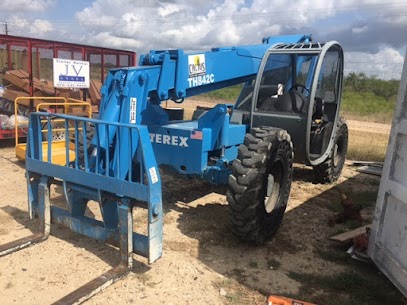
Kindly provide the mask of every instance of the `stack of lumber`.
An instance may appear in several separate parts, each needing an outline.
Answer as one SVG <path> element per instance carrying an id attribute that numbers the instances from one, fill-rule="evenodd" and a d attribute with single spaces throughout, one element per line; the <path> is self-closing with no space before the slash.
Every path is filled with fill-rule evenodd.
<path id="1" fill-rule="evenodd" d="M 4 80 L 10 83 L 11 86 L 7 86 L 7 90 L 22 91 L 29 94 L 30 87 L 29 78 L 29 73 L 23 70 L 7 70 L 4 75 Z M 38 94 L 42 94 L 42 96 L 54 96 L 54 91 L 53 87 L 43 82 L 36 78 L 33 78 L 34 93 Z"/>
<path id="2" fill-rule="evenodd" d="M 97 105 L 99 106 L 101 98 L 101 94 L 100 91 L 102 84 L 100 81 L 96 80 L 91 80 L 90 83 L 89 93 L 91 100 L 92 105 Z"/>
<path id="3" fill-rule="evenodd" d="M 9 70 L 5 72 L 3 79 L 6 83 L 2 97 L 13 102 L 18 97 L 29 97 L 30 89 L 29 73 L 23 70 Z M 78 100 L 82 100 L 82 91 L 77 89 L 76 90 L 70 89 L 61 89 L 63 88 L 54 89 L 52 81 L 44 82 L 34 77 L 33 80 L 33 96 L 38 97 L 51 97 L 53 96 L 69 98 Z M 93 111 L 97 111 L 100 103 L 101 97 L 100 91 L 102 84 L 99 80 L 90 80 L 90 87 L 88 91 L 90 97 L 86 100 L 91 103 Z M 24 100 L 19 103 L 28 106 L 30 101 Z M 39 99 L 34 101 L 34 106 L 44 101 Z"/>
<path id="4" fill-rule="evenodd" d="M 29 97 L 30 88 L 29 73 L 23 70 L 9 70 L 4 73 L 3 79 L 7 84 L 4 89 L 3 98 L 8 100 L 13 101 L 18 97 Z M 53 87 L 46 83 L 42 82 L 38 78 L 33 78 L 33 86 L 34 90 L 33 95 L 36 96 L 55 96 Z M 27 100 L 23 100 L 18 103 L 28 106 L 30 102 Z M 43 101 L 40 100 L 34 100 L 34 106 Z"/>
<path id="5" fill-rule="evenodd" d="M 22 70 L 12 70 L 10 71 L 6 71 L 3 78 L 5 82 L 6 81 L 10 83 L 4 90 L 3 94 L 3 98 L 13 101 L 18 97 L 22 96 L 23 97 L 28 97 L 29 87 L 28 73 Z"/>

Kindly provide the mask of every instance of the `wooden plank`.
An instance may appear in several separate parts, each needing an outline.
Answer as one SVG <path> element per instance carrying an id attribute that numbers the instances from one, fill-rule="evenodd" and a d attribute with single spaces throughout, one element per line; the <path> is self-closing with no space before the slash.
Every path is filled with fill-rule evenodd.
<path id="1" fill-rule="evenodd" d="M 64 90 L 62 91 L 58 91 L 57 94 L 58 97 L 70 98 L 78 100 L 82 100 L 81 91 L 79 90 Z"/>
<path id="2" fill-rule="evenodd" d="M 13 85 L 19 88 L 19 90 L 26 91 L 24 92 L 29 92 L 29 83 L 28 79 L 21 78 L 17 76 L 13 73 L 9 73 L 14 71 L 7 71 L 4 75 L 4 80 L 8 81 L 9 82 Z"/>
<path id="3" fill-rule="evenodd" d="M 33 78 L 33 80 L 34 88 L 43 92 L 45 96 L 54 96 L 54 88 L 36 78 Z"/>
<path id="4" fill-rule="evenodd" d="M 350 241 L 354 238 L 364 233 L 366 233 L 366 228 L 370 228 L 372 226 L 370 225 L 366 225 L 349 231 L 330 237 L 330 240 L 337 241 L 337 242 L 346 243 Z"/>
<path id="5" fill-rule="evenodd" d="M 92 104 L 97 105 L 101 104 L 100 103 L 101 97 L 100 90 L 102 85 L 101 82 L 95 80 L 91 80 L 90 83 L 89 94 L 91 98 L 92 102 Z"/>
<path id="6" fill-rule="evenodd" d="M 22 78 L 29 78 L 29 73 L 27 71 L 23 70 L 18 70 L 19 76 L 20 74 Z"/>
<path id="7" fill-rule="evenodd" d="M 28 73 L 23 70 L 8 70 L 7 72 L 19 78 L 27 78 L 29 77 Z"/>
<path id="8" fill-rule="evenodd" d="M 381 176 L 382 172 L 382 168 L 381 167 L 369 166 L 364 166 L 357 168 L 357 171 L 363 173 L 379 176 Z"/>
<path id="9" fill-rule="evenodd" d="M 91 106 L 92 110 L 92 113 L 98 113 L 99 111 L 99 106 L 97 105 L 93 105 Z"/>
<path id="10" fill-rule="evenodd" d="M 29 93 L 30 88 L 28 76 L 29 78 L 29 76 L 27 72 L 23 70 L 8 70 L 3 78 L 15 86 L 19 87 L 22 91 Z M 53 96 L 54 94 L 54 88 L 51 86 L 43 82 L 36 78 L 33 78 L 33 83 L 34 91 L 40 91 L 42 92 L 42 96 Z"/>
<path id="11" fill-rule="evenodd" d="M 30 96 L 26 93 L 21 91 L 17 91 L 6 89 L 5 88 L 3 96 L 4 98 L 9 100 L 13 102 L 18 97 L 26 97 Z M 29 105 L 29 101 L 24 101 L 27 102 Z M 24 104 L 22 101 L 21 104 Z"/>
<path id="12" fill-rule="evenodd" d="M 384 163 L 384 162 L 367 161 L 352 161 L 352 164 L 355 165 L 367 165 L 379 167 L 383 167 Z"/>

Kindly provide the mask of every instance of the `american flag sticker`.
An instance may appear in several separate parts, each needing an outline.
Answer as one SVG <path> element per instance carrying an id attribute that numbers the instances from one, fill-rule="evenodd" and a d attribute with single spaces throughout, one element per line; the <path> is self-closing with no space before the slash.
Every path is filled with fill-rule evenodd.
<path id="1" fill-rule="evenodd" d="M 197 130 L 193 130 L 192 132 L 191 130 L 191 134 L 190 138 L 193 139 L 198 140 L 202 140 L 203 133 L 202 132 L 202 131 Z"/>

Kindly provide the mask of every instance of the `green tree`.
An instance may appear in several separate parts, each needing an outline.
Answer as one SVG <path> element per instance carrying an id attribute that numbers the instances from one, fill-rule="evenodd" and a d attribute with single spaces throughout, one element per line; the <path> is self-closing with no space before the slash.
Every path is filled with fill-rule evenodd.
<path id="1" fill-rule="evenodd" d="M 351 72 L 345 79 L 345 88 L 351 89 L 352 91 L 357 92 L 362 92 L 366 87 L 367 82 L 368 80 L 367 76 L 363 73 L 355 74 L 357 73 Z"/>

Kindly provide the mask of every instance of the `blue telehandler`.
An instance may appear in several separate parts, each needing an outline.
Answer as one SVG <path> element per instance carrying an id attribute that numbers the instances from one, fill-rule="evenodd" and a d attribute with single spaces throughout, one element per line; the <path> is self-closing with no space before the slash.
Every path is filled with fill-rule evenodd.
<path id="1" fill-rule="evenodd" d="M 162 256 L 162 227 L 163 215 L 161 181 L 158 165 L 168 165 L 181 174 L 198 176 L 212 183 L 224 183 L 229 185 L 227 193 L 230 229 L 243 240 L 259 244 L 275 234 L 283 218 L 290 192 L 294 161 L 311 166 L 321 182 L 333 182 L 339 177 L 345 161 L 348 137 L 347 125 L 339 115 L 343 76 L 343 50 L 337 42 L 317 43 L 312 41 L 311 35 L 265 37 L 260 45 L 215 48 L 207 52 L 186 53 L 182 50 L 153 51 L 140 57 L 139 67 L 112 69 L 103 83 L 99 119 L 93 119 L 60 114 L 37 112 L 31 114 L 27 141 L 26 170 L 30 218 L 39 218 L 38 234 L 0 246 L 0 256 L 45 240 L 49 236 L 51 222 L 62 224 L 81 234 L 120 247 L 121 264 L 59 300 L 56 304 L 69 304 L 82 302 L 129 272 L 132 266 L 133 253 L 147 257 L 151 263 Z M 243 83 L 240 95 L 234 104 L 218 104 L 212 108 L 196 111 L 193 120 L 174 120 L 161 105 L 163 101 L 187 102 L 189 97 Z M 65 131 L 65 150 L 53 151 L 52 123 L 55 119 L 62 121 Z M 148 209 L 147 234 L 134 232 L 132 208 Z M 52 183 L 61 186 L 65 195 L 66 208 L 50 204 L 50 187 Z M 94 219 L 84 214 L 90 199 L 99 203 L 102 221 Z M 47 128 L 47 145 L 43 145 L 44 121 Z M 62 154 L 64 162 L 54 162 L 57 154 Z"/>

